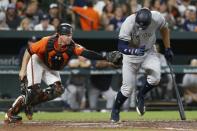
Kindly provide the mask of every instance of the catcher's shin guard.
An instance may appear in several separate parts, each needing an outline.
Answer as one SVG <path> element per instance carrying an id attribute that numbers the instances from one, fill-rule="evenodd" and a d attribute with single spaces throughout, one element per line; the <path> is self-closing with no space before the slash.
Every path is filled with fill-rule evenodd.
<path id="1" fill-rule="evenodd" d="M 15 101 L 12 106 L 5 115 L 5 119 L 4 122 L 7 123 L 16 123 L 22 120 L 22 117 L 16 115 L 21 111 L 21 110 L 24 106 L 24 101 L 25 97 L 26 96 L 22 95 L 18 97 Z"/>
<path id="2" fill-rule="evenodd" d="M 62 95 L 64 91 L 64 88 L 62 84 L 60 84 L 62 83 L 58 81 L 58 82 L 53 83 L 55 84 L 50 85 L 50 87 L 43 91 L 48 94 L 48 99 L 51 100 L 58 97 Z"/>
<path id="3" fill-rule="evenodd" d="M 54 84 L 50 85 L 51 86 L 47 88 L 42 90 L 41 89 L 39 85 L 38 86 L 37 88 L 32 89 L 32 94 L 35 94 L 31 97 L 29 98 L 31 98 L 30 105 L 34 106 L 35 105 L 40 104 L 40 103 L 48 101 L 58 97 L 61 96 L 61 95 L 64 91 L 64 89 L 61 83 L 62 82 L 57 81 L 59 82 L 55 82 Z"/>

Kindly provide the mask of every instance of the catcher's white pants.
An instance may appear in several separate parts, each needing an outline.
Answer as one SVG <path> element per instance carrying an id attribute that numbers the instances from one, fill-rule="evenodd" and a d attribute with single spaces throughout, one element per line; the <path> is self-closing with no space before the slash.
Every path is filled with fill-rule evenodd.
<path id="1" fill-rule="evenodd" d="M 61 81 L 61 80 L 60 76 L 59 71 L 52 70 L 47 67 L 39 57 L 35 54 L 30 58 L 30 59 L 27 66 L 27 72 L 28 86 L 32 86 L 34 84 L 40 84 L 42 79 L 47 85 L 48 85 L 52 84 L 57 81 Z M 33 70 L 33 74 L 32 76 L 32 72 Z"/>
<path id="2" fill-rule="evenodd" d="M 160 79 L 161 72 L 160 65 L 160 61 L 158 57 L 157 53 L 153 52 L 151 52 L 145 56 L 141 62 L 136 62 L 131 61 L 129 57 L 125 55 L 123 55 L 123 61 L 122 72 L 123 80 L 121 88 L 121 91 L 124 96 L 129 97 L 131 94 L 133 90 L 136 86 L 136 80 L 137 74 L 139 70 L 139 68 L 143 68 L 144 69 L 147 76 L 147 80 L 149 84 L 153 85 L 157 85 L 159 83 Z"/>

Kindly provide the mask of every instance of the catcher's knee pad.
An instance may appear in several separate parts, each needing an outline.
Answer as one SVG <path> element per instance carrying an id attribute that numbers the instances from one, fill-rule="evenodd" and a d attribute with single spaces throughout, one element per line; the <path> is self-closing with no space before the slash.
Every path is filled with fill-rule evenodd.
<path id="1" fill-rule="evenodd" d="M 40 86 L 40 84 L 35 84 L 35 85 L 27 87 L 27 90 L 25 96 L 25 101 L 26 105 L 30 105 L 32 102 L 37 101 L 38 101 L 39 97 L 42 92 L 42 90 Z"/>
<path id="2" fill-rule="evenodd" d="M 62 82 L 55 82 L 55 83 L 51 85 L 47 88 L 42 90 L 40 87 L 40 84 L 35 85 L 32 87 L 28 87 L 31 88 L 31 91 L 30 91 L 28 104 L 30 105 L 34 105 L 33 106 L 43 102 L 51 100 L 59 96 L 61 96 L 61 95 L 64 91 L 64 89 L 61 83 Z"/>
<path id="3" fill-rule="evenodd" d="M 59 82 L 54 82 L 56 83 L 52 84 L 47 88 L 43 90 L 44 97 L 48 99 L 49 100 L 51 100 L 57 97 L 61 96 L 62 93 L 63 95 L 64 89 L 61 83 L 62 82 L 57 81 Z"/>
<path id="4" fill-rule="evenodd" d="M 64 92 L 64 88 L 60 81 L 56 82 L 54 84 L 50 85 L 51 89 L 52 87 L 54 91 L 53 94 L 55 97 L 61 96 Z"/>

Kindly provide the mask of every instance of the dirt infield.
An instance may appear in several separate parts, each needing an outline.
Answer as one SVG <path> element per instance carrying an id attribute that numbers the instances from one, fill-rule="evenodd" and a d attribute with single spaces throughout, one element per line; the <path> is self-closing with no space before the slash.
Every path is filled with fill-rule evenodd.
<path id="1" fill-rule="evenodd" d="M 123 130 L 131 129 L 146 130 L 152 130 L 156 131 L 160 130 L 161 131 L 165 130 L 178 131 L 196 131 L 197 129 L 197 121 L 126 121 L 118 123 L 112 123 L 104 121 L 102 122 L 87 122 L 89 121 L 84 122 L 60 121 L 40 122 L 42 121 L 32 121 L 30 122 L 24 122 L 21 124 L 14 124 L 4 125 L 1 121 L 0 127 L 0 131 L 87 131 L 91 130 L 91 131 L 95 130 L 98 131 L 99 129 L 108 130 L 112 129 Z"/>

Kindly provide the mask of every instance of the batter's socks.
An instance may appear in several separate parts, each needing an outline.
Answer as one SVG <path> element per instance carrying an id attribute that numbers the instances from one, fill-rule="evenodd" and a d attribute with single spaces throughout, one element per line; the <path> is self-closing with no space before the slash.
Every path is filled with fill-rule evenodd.
<path id="1" fill-rule="evenodd" d="M 146 92 L 148 92 L 154 88 L 156 86 L 152 85 L 150 85 L 146 80 L 145 86 L 142 88 L 140 90 L 138 95 L 146 96 L 144 95 L 148 93 Z"/>
<path id="2" fill-rule="evenodd" d="M 126 97 L 120 92 L 122 91 L 119 91 L 116 98 L 113 108 L 114 109 L 120 110 L 121 107 L 128 97 Z"/>
<path id="3" fill-rule="evenodd" d="M 137 96 L 136 101 L 136 109 L 138 113 L 140 116 L 144 115 L 145 111 L 144 101 L 144 97 L 146 94 L 148 92 L 154 88 L 154 86 L 149 84 L 150 83 L 146 82 L 144 87 L 140 89 L 140 90 Z"/>
<path id="4" fill-rule="evenodd" d="M 120 118 L 119 119 L 120 116 L 119 115 L 120 109 L 123 104 L 127 98 L 127 97 L 124 96 L 121 92 L 122 91 L 119 91 L 116 98 L 115 102 L 112 109 L 111 118 L 111 122 L 118 122 Z"/>

